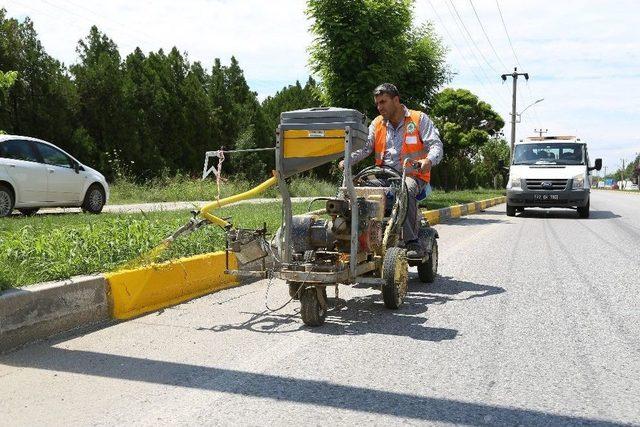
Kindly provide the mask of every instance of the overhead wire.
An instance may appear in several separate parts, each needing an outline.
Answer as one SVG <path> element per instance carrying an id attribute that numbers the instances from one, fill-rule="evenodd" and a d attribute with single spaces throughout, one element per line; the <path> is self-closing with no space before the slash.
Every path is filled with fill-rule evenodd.
<path id="1" fill-rule="evenodd" d="M 467 35 L 458 21 L 454 12 L 451 1 L 444 0 L 444 3 L 452 19 L 455 23 L 467 48 L 477 64 L 480 71 L 489 84 L 497 101 L 501 104 L 500 109 L 509 110 L 509 103 L 504 94 L 496 88 L 497 83 L 497 74 L 496 78 L 492 79 L 488 76 L 482 64 L 482 62 L 476 54 L 472 45 L 469 41 Z M 496 82 L 493 84 L 490 82 Z"/>
<path id="2" fill-rule="evenodd" d="M 501 21 L 512 52 L 517 65 L 520 67 L 521 66 L 514 48 L 508 31 L 504 19 L 499 3 L 499 0 L 496 0 L 496 3 Z"/>
<path id="3" fill-rule="evenodd" d="M 514 47 L 503 15 L 499 4 L 499 0 L 496 0 L 496 4 L 502 25 L 510 47 L 514 59 L 518 67 L 522 68 Z M 527 79 L 526 82 L 527 94 L 525 95 L 527 99 L 527 103 L 530 104 L 534 101 L 531 100 L 534 98 L 530 88 L 529 82 Z M 533 116 L 534 114 L 535 121 L 540 129 L 542 128 L 542 122 L 538 114 L 535 104 L 532 108 Z"/>
<path id="4" fill-rule="evenodd" d="M 502 66 L 506 69 L 508 68 L 502 60 L 500 56 L 498 54 L 485 29 L 483 24 L 475 7 L 472 0 L 468 0 L 472 8 L 479 25 L 486 39 L 494 54 Z"/>
<path id="5" fill-rule="evenodd" d="M 453 1 L 449 0 L 449 4 L 450 3 L 454 11 L 464 30 L 468 36 L 474 46 L 478 52 L 480 56 L 489 67 L 493 71 L 497 74 L 500 74 L 487 59 L 482 52 L 483 51 L 479 48 L 465 24 L 458 11 Z"/>
<path id="6" fill-rule="evenodd" d="M 432 0 L 427 0 L 433 10 L 434 13 L 441 25 L 454 48 L 476 80 L 481 86 L 488 96 L 490 91 L 486 83 L 480 77 L 476 72 L 462 51 L 449 31 L 447 26 L 444 21 L 440 16 L 432 2 Z"/>

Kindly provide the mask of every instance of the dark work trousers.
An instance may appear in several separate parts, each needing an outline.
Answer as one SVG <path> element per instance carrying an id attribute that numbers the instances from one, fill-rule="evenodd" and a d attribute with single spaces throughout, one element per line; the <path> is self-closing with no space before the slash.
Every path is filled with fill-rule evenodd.
<path id="1" fill-rule="evenodd" d="M 413 240 L 418 240 L 418 232 L 420 224 L 420 221 L 423 217 L 418 208 L 418 202 L 415 197 L 426 187 L 427 196 L 431 192 L 431 188 L 430 184 L 414 177 L 406 176 L 405 181 L 408 192 L 408 202 L 406 219 L 403 225 L 403 239 L 405 243 L 409 242 Z M 387 187 L 389 186 L 387 181 L 383 179 L 374 179 L 367 182 L 367 186 L 378 187 Z"/>

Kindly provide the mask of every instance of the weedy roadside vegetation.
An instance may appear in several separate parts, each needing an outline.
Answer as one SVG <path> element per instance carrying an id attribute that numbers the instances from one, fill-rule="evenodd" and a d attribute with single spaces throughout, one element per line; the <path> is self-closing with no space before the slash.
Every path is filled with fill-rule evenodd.
<path id="1" fill-rule="evenodd" d="M 0 290 L 47 281 L 64 279 L 77 275 L 115 271 L 133 260 L 139 259 L 190 218 L 189 211 L 181 211 L 128 214 L 108 214 L 94 215 L 77 213 L 57 214 L 45 214 L 28 217 L 17 215 L 0 220 Z M 112 204 L 216 199 L 217 191 L 215 182 L 198 180 L 178 175 L 170 178 L 163 178 L 140 186 L 122 179 L 112 187 Z M 265 221 L 269 232 L 274 233 L 281 223 L 281 201 L 275 200 L 269 203 L 236 205 L 216 211 L 219 216 L 232 218 L 232 222 L 238 226 L 248 228 L 260 228 Z M 154 261 L 159 262 L 224 249 L 224 232 L 219 227 L 211 225 L 175 242 Z M 502 190 L 477 189 L 451 192 L 435 191 L 420 205 L 424 208 L 433 209 L 504 195 Z M 293 196 L 330 196 L 335 194 L 338 184 L 307 178 L 299 178 L 291 182 L 291 191 Z M 230 181 L 221 186 L 221 198 L 251 189 L 253 184 L 243 181 Z M 294 203 L 294 213 L 304 213 L 307 209 L 308 203 Z M 271 188 L 263 197 L 278 197 L 277 188 Z M 318 209 L 324 205 L 319 201 L 311 209 Z M 200 206 L 194 202 L 194 210 Z"/>

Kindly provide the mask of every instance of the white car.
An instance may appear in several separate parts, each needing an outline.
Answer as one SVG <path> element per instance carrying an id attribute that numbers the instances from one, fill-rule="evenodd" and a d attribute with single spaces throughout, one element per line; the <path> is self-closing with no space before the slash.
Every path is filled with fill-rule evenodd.
<path id="1" fill-rule="evenodd" d="M 43 207 L 81 207 L 85 212 L 100 213 L 109 196 L 109 188 L 104 175 L 81 163 L 72 156 L 54 145 L 45 141 L 34 138 L 12 135 L 0 135 L 0 217 L 9 216 L 14 208 L 25 215 L 32 215 Z"/>

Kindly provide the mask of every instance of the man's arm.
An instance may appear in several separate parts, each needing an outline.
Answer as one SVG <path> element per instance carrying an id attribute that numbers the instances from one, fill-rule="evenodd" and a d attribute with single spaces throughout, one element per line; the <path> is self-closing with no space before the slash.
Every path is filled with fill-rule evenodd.
<path id="1" fill-rule="evenodd" d="M 373 150 L 374 132 L 373 123 L 369 127 L 368 137 L 364 147 L 351 153 L 350 157 L 352 166 L 358 163 L 364 159 L 371 154 Z M 339 162 L 339 168 L 343 168 L 344 160 Z"/>
<path id="2" fill-rule="evenodd" d="M 443 154 L 443 145 L 438 132 L 431 119 L 424 113 L 422 113 L 420 119 L 419 129 L 422 140 L 428 149 L 428 158 L 431 162 L 431 166 L 435 166 L 442 160 Z"/>

